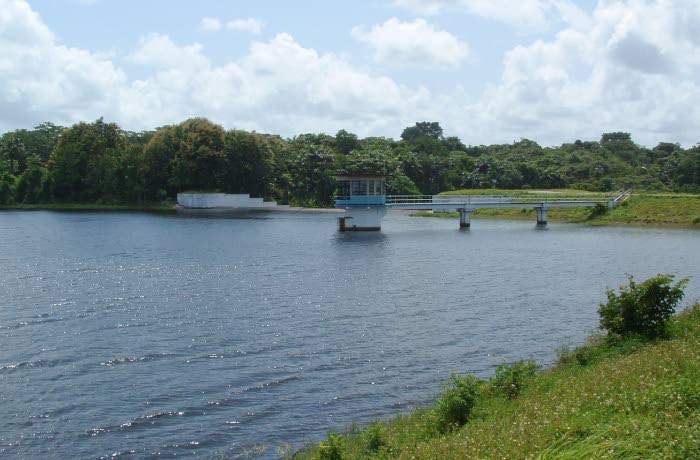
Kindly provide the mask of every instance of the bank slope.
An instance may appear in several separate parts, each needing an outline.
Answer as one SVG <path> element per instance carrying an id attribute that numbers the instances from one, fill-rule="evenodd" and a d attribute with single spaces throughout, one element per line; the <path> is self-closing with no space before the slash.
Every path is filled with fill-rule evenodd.
<path id="1" fill-rule="evenodd" d="M 318 446 L 312 446 L 296 455 L 300 458 L 442 458 L 446 459 L 481 458 L 571 458 L 700 458 L 700 304 L 674 318 L 675 339 L 645 344 L 629 340 L 612 347 L 601 341 L 564 354 L 557 365 L 529 380 L 521 394 L 510 400 L 497 395 L 485 396 L 478 404 L 470 420 L 459 430 L 443 435 L 437 427 L 433 408 L 425 408 L 408 415 L 360 429 L 352 429 L 341 436 L 331 435 Z"/>

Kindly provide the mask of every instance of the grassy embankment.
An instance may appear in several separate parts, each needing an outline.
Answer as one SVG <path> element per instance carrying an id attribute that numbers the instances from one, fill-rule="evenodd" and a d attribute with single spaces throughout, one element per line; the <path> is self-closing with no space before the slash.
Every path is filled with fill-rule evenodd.
<path id="1" fill-rule="evenodd" d="M 5 210 L 39 210 L 62 211 L 68 211 L 113 212 L 137 211 L 150 212 L 175 212 L 175 203 L 170 201 L 160 202 L 161 203 L 131 204 L 88 204 L 66 203 L 34 204 L 24 204 L 0 205 L 0 211 Z"/>
<path id="2" fill-rule="evenodd" d="M 548 221 L 582 223 L 593 225 L 667 226 L 700 229 L 700 194 L 681 194 L 633 192 L 631 197 L 619 206 L 602 214 L 595 214 L 591 208 L 553 208 L 548 213 Z M 542 199 L 545 194 L 558 198 L 586 199 L 586 197 L 605 199 L 608 195 L 570 190 L 551 190 L 547 191 L 525 190 L 461 190 L 443 193 L 446 195 L 508 195 L 531 196 L 536 199 Z M 537 215 L 534 209 L 478 209 L 471 216 L 476 218 L 535 220 Z M 458 213 L 443 213 L 419 212 L 413 216 L 458 218 Z"/>
<path id="3" fill-rule="evenodd" d="M 524 380 L 519 393 L 514 396 L 488 390 L 489 382 L 481 382 L 487 389 L 479 399 L 465 425 L 454 431 L 440 430 L 436 408 L 424 408 L 407 415 L 359 429 L 355 427 L 340 435 L 331 434 L 319 446 L 310 446 L 295 455 L 300 458 L 353 459 L 358 458 L 525 458 L 548 459 L 611 458 L 700 458 L 700 303 L 672 320 L 673 339 L 646 343 L 630 338 L 612 345 L 600 337 L 592 337 L 588 345 L 562 352 L 557 364 Z"/>

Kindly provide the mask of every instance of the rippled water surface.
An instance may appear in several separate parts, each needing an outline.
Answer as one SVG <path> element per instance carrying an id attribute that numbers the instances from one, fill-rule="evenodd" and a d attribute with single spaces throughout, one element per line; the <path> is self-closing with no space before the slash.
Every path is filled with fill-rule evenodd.
<path id="1" fill-rule="evenodd" d="M 597 325 L 597 307 L 606 289 L 626 282 L 626 272 L 642 278 L 664 271 L 691 277 L 687 301 L 700 298 L 700 231 L 588 227 L 552 224 L 545 230 L 536 230 L 534 223 L 474 220 L 470 231 L 458 231 L 456 221 L 389 215 L 380 234 L 337 234 L 334 214 L 279 214 L 246 218 L 198 218 L 169 215 L 108 213 L 0 212 L 0 456 L 23 458 L 196 456 L 232 457 L 253 451 L 260 457 L 277 457 L 284 444 L 295 448 L 355 421 L 362 423 L 395 414 L 432 399 L 451 370 L 488 376 L 499 363 L 525 358 L 551 363 L 556 347 L 579 343 Z"/>

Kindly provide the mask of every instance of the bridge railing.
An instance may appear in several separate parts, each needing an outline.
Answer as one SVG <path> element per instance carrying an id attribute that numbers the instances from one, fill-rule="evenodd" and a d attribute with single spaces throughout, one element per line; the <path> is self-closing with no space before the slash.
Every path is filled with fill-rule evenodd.
<path id="1" fill-rule="evenodd" d="M 390 195 L 386 196 L 386 205 L 431 204 L 451 204 L 492 203 L 550 203 L 566 201 L 567 202 L 599 202 L 604 203 L 618 196 L 618 194 L 613 195 L 600 193 L 544 193 L 540 194 L 532 193 L 534 194 L 512 195 Z"/>

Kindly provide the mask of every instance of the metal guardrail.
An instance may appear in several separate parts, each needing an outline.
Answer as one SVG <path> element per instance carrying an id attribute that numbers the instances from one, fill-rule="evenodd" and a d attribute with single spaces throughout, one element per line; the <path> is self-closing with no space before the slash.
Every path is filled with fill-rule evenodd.
<path id="1" fill-rule="evenodd" d="M 588 203 L 594 202 L 610 204 L 616 204 L 629 197 L 631 190 L 620 190 L 613 195 L 598 193 L 546 193 L 514 195 L 387 195 L 382 203 L 388 206 L 397 205 L 422 205 L 435 204 L 446 205 L 453 204 L 457 205 L 484 204 L 492 203 L 496 204 L 543 203 L 553 203 L 562 202 L 573 203 L 577 202 Z M 374 202 L 373 198 L 379 198 L 372 196 L 335 196 L 336 202 L 346 202 L 351 205 L 355 201 L 359 202 L 370 201 Z"/>
<path id="2" fill-rule="evenodd" d="M 505 195 L 436 195 L 432 196 L 428 195 L 392 195 L 386 196 L 386 205 L 392 205 L 427 204 L 462 204 L 509 203 L 545 203 L 568 202 L 598 202 L 605 203 L 624 195 L 624 192 L 613 196 L 598 194 L 559 194 Z"/>

